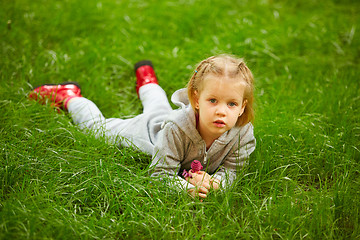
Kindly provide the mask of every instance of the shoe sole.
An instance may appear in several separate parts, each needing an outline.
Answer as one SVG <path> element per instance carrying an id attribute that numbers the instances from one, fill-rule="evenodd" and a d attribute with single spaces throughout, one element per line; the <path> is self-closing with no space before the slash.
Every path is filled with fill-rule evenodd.
<path id="1" fill-rule="evenodd" d="M 35 87 L 31 90 L 35 90 L 37 88 L 44 86 L 50 86 L 65 85 L 70 85 L 68 84 L 76 85 L 81 91 L 81 89 L 80 85 L 76 82 L 71 82 L 72 81 L 68 82 L 64 82 L 59 84 L 51 84 L 53 83 L 47 84 L 43 84 Z"/>
<path id="2" fill-rule="evenodd" d="M 134 69 L 136 73 L 137 69 L 141 67 L 142 66 L 151 66 L 153 69 L 153 65 L 151 61 L 149 60 L 143 60 L 138 62 L 134 65 Z"/>

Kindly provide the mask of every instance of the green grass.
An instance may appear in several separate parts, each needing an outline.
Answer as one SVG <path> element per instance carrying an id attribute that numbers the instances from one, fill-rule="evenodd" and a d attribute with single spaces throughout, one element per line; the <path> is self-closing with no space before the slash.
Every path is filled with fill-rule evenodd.
<path id="1" fill-rule="evenodd" d="M 314 0 L 276 1 L 267 0 L 249 1 L 199 0 L 179 1 L 94 0 L 37 1 L 15 0 L 0 2 L 0 155 L 0 239 L 263 239 L 360 239 L 360 80 L 360 14 L 359 1 Z M 203 202 L 193 201 L 185 194 L 168 189 L 165 185 L 149 178 L 147 170 L 151 157 L 133 150 L 109 145 L 102 139 L 97 139 L 79 130 L 64 113 L 58 114 L 47 106 L 43 106 L 27 100 L 26 96 L 32 86 L 65 81 L 76 81 L 80 83 L 84 95 L 95 102 L 107 117 L 133 116 L 142 111 L 134 89 L 133 63 L 143 59 L 152 59 L 160 82 L 169 95 L 186 84 L 195 65 L 204 58 L 219 53 L 234 54 L 245 58 L 256 79 L 256 112 L 255 129 L 257 148 L 233 188 L 227 192 L 211 195 Z"/>

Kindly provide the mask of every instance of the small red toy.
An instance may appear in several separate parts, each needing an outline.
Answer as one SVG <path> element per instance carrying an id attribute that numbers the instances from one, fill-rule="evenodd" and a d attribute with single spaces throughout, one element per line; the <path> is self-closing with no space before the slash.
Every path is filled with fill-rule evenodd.
<path id="1" fill-rule="evenodd" d="M 197 173 L 197 172 L 202 170 L 203 168 L 203 167 L 200 162 L 201 161 L 195 160 L 191 163 L 191 170 L 193 173 Z M 189 172 L 188 172 L 185 168 L 182 174 L 182 176 L 186 179 L 188 177 L 190 177 L 191 179 L 192 176 L 189 170 Z"/>

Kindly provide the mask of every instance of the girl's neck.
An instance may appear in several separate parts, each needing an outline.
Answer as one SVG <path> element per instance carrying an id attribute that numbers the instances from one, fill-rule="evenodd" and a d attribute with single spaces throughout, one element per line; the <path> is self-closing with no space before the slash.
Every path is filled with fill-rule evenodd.
<path id="1" fill-rule="evenodd" d="M 212 143 L 217 139 L 208 139 L 208 140 L 203 138 L 203 139 L 205 142 L 206 146 L 206 150 L 207 150 L 211 147 Z"/>

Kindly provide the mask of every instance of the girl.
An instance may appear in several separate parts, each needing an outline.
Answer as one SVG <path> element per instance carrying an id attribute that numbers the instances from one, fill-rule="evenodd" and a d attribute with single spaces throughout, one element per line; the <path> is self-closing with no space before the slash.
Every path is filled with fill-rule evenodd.
<path id="1" fill-rule="evenodd" d="M 65 83 L 57 85 L 43 85 L 36 88 L 28 96 L 43 103 L 49 98 L 53 106 L 61 108 L 69 112 L 74 122 L 81 128 L 91 129 L 97 134 L 103 134 L 119 145 L 130 147 L 134 146 L 147 153 L 152 155 L 153 159 L 151 165 L 154 169 L 152 176 L 157 177 L 171 177 L 173 185 L 185 190 L 193 197 L 205 198 L 210 191 L 229 186 L 236 176 L 237 170 L 244 165 L 246 160 L 255 148 L 255 140 L 251 122 L 254 118 L 253 107 L 253 75 L 242 59 L 227 55 L 220 55 L 209 58 L 199 63 L 186 88 L 178 90 L 171 97 L 172 102 L 181 108 L 176 110 L 172 109 L 163 90 L 158 84 L 153 67 L 150 61 L 142 61 L 135 64 L 136 80 L 136 89 L 143 106 L 143 113 L 131 119 L 106 119 L 93 102 L 81 96 L 80 87 L 74 83 Z M 205 171 L 198 171 L 190 170 L 193 160 L 198 160 L 201 164 Z"/>

